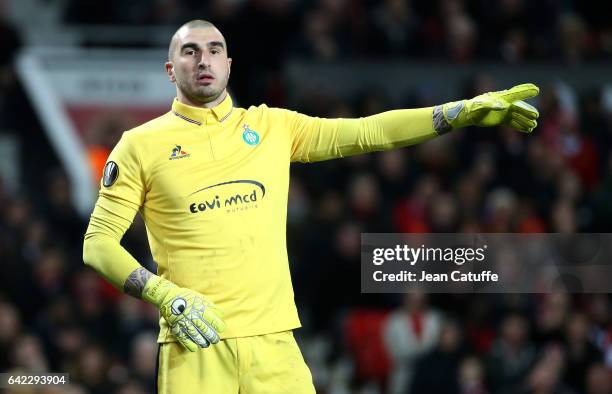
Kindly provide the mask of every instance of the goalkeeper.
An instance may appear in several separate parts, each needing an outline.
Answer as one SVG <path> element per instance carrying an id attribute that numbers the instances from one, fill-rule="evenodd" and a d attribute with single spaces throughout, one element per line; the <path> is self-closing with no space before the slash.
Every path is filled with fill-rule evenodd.
<path id="1" fill-rule="evenodd" d="M 527 84 L 429 108 L 395 110 L 359 119 L 322 119 L 264 105 L 244 109 L 236 107 L 226 89 L 232 64 L 224 37 L 211 23 L 197 19 L 180 27 L 171 39 L 165 70 L 170 81 L 176 85 L 176 96 L 169 113 L 124 133 L 105 165 L 99 196 L 85 236 L 83 259 L 115 286 L 160 308 L 160 323 L 157 386 L 161 393 L 314 393 L 311 375 L 291 332 L 300 326 L 291 283 L 285 238 L 290 163 L 319 161 L 418 144 L 460 127 L 505 125 L 529 134 L 537 125 L 538 110 L 523 101 L 538 94 L 537 86 Z M 145 270 L 119 243 L 138 211 L 146 223 L 148 239 L 157 267 L 157 274 Z"/>

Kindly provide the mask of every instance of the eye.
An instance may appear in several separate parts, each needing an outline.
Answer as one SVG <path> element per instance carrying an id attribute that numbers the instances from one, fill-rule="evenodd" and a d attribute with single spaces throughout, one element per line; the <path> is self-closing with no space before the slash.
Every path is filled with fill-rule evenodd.
<path id="1" fill-rule="evenodd" d="M 212 53 L 210 54 L 219 54 L 220 52 L 220 51 L 216 49 L 212 49 L 210 52 Z"/>

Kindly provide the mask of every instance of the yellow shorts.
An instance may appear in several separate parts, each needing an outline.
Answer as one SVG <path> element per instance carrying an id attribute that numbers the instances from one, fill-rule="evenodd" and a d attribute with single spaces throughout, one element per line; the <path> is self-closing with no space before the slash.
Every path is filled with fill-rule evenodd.
<path id="1" fill-rule="evenodd" d="M 189 352 L 176 342 L 159 344 L 157 383 L 158 393 L 165 394 L 179 393 L 184 394 L 196 393 L 211 394 L 255 394 L 259 393 L 270 394 L 290 394 L 315 393 L 311 375 L 291 331 L 257 336 L 225 339 L 206 349 L 201 349 L 196 352 Z"/>

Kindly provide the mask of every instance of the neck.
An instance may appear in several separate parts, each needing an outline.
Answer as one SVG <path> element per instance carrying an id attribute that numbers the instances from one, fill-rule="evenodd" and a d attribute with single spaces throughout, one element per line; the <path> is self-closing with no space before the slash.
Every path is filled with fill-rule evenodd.
<path id="1" fill-rule="evenodd" d="M 226 89 L 216 98 L 208 102 L 204 102 L 197 100 L 191 98 L 184 94 L 179 90 L 177 88 L 177 97 L 178 101 L 184 104 L 195 107 L 206 108 L 212 108 L 220 104 L 224 100 L 227 95 L 227 91 Z"/>

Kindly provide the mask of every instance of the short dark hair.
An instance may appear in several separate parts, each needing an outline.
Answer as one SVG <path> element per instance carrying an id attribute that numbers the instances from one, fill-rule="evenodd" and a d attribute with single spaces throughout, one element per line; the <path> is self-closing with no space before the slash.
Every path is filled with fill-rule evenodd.
<path id="1" fill-rule="evenodd" d="M 199 19 L 195 19 L 187 22 L 180 26 L 175 32 L 172 37 L 170 41 L 168 52 L 168 60 L 171 60 L 173 52 L 174 52 L 176 43 L 175 44 L 175 39 L 177 32 L 183 28 L 206 28 L 210 27 L 217 28 L 214 24 L 206 20 Z"/>

